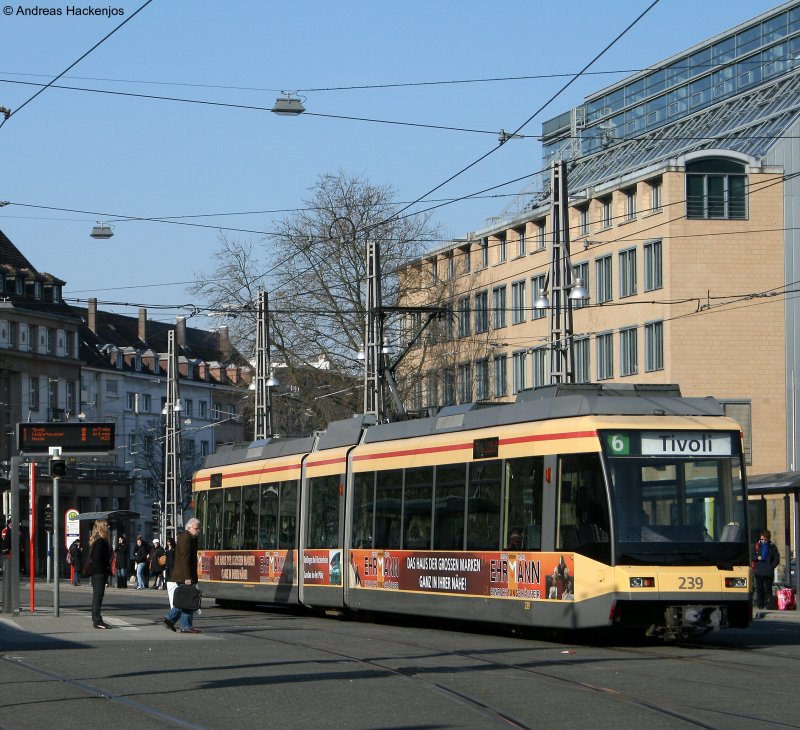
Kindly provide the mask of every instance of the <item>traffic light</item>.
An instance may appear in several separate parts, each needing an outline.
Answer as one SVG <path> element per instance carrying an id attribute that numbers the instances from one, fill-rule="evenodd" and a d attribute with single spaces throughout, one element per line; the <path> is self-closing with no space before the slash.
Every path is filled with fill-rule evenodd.
<path id="1" fill-rule="evenodd" d="M 48 532 L 53 532 L 53 510 L 51 504 L 45 504 L 44 519 L 45 530 Z"/>
<path id="2" fill-rule="evenodd" d="M 51 477 L 64 477 L 66 474 L 66 461 L 62 459 L 57 459 L 53 458 L 50 463 L 50 471 Z"/>
<path id="3" fill-rule="evenodd" d="M 156 501 L 152 503 L 152 521 L 153 525 L 157 525 L 160 523 L 161 507 L 161 501 Z"/>

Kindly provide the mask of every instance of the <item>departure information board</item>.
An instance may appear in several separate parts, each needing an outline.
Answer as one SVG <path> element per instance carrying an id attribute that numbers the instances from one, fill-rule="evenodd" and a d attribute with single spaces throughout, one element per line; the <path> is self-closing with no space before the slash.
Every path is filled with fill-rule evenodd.
<path id="1" fill-rule="evenodd" d="M 63 454 L 76 453 L 105 453 L 113 450 L 115 446 L 115 424 L 110 422 L 102 423 L 79 422 L 75 423 L 56 423 L 21 423 L 17 425 L 17 445 L 20 452 L 28 454 L 37 453 L 49 453 L 49 447 L 61 447 Z"/>

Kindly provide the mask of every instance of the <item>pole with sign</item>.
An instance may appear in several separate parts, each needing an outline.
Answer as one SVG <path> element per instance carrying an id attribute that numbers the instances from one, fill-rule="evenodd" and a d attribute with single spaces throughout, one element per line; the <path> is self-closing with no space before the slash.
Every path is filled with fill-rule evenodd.
<path id="1" fill-rule="evenodd" d="M 65 511 L 64 522 L 64 532 L 65 538 L 64 545 L 67 552 L 73 542 L 80 537 L 80 530 L 78 518 L 79 512 L 74 508 L 70 508 Z M 73 564 L 71 566 L 70 580 L 74 580 L 75 574 L 81 570 L 82 566 Z"/>

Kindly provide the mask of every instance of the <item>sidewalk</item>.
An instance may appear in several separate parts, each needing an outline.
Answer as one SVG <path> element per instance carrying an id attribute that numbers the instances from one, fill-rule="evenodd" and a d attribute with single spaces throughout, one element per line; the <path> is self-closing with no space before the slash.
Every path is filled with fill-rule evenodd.
<path id="1" fill-rule="evenodd" d="M 35 612 L 30 612 L 29 585 L 24 576 L 20 586 L 20 615 L 0 613 L 0 651 L 21 644 L 63 642 L 71 644 L 113 640 L 137 640 L 153 638 L 160 640 L 170 640 L 181 636 L 168 630 L 163 624 L 163 618 L 169 606 L 166 591 L 107 588 L 103 603 L 103 619 L 113 629 L 109 630 L 94 629 L 91 618 L 91 586 L 85 581 L 78 587 L 62 581 L 59 586 L 59 616 L 55 615 L 54 606 L 53 584 L 37 580 L 35 587 Z"/>

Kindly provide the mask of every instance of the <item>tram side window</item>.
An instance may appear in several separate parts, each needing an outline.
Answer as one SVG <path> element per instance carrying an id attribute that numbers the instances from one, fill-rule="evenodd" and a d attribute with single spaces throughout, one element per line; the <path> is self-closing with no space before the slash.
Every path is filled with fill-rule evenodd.
<path id="1" fill-rule="evenodd" d="M 373 547 L 380 549 L 399 549 L 401 545 L 401 529 L 402 481 L 403 475 L 402 470 L 377 471 L 375 505 L 375 529 Z"/>
<path id="2" fill-rule="evenodd" d="M 242 488 L 242 515 L 241 538 L 241 548 L 245 550 L 253 550 L 257 548 L 258 525 L 258 501 L 259 495 L 257 486 L 248 486 Z"/>
<path id="3" fill-rule="evenodd" d="M 224 490 L 223 516 L 223 533 L 222 548 L 228 550 L 236 550 L 240 549 L 240 536 L 241 490 L 240 488 L 232 488 Z"/>
<path id="4" fill-rule="evenodd" d="M 291 549 L 296 547 L 296 527 L 297 511 L 298 489 L 297 481 L 286 481 L 281 483 L 280 494 L 280 520 L 279 543 L 278 547 L 281 549 Z"/>
<path id="5" fill-rule="evenodd" d="M 312 548 L 331 548 L 339 546 L 339 530 L 340 508 L 339 485 L 344 478 L 340 474 L 308 479 L 309 501 L 307 547 Z"/>
<path id="6" fill-rule="evenodd" d="M 526 457 L 506 460 L 505 471 L 504 532 L 503 547 L 507 549 L 540 550 L 542 546 L 541 537 L 543 502 L 543 487 L 544 461 L 543 457 Z"/>
<path id="7" fill-rule="evenodd" d="M 373 544 L 373 524 L 375 493 L 375 472 L 367 472 L 363 473 L 355 473 L 354 478 L 352 542 L 352 548 L 371 548 Z"/>
<path id="8" fill-rule="evenodd" d="M 406 470 L 405 475 L 404 501 L 403 508 L 403 549 L 417 549 L 426 550 L 431 548 L 431 531 L 433 484 L 433 467 L 419 467 Z"/>
<path id="9" fill-rule="evenodd" d="M 194 492 L 195 508 L 195 517 L 201 522 L 201 532 L 198 541 L 198 547 L 202 550 L 209 549 L 207 543 L 207 530 L 206 526 L 207 508 L 207 502 L 208 492 Z"/>
<path id="10" fill-rule="evenodd" d="M 222 518 L 223 510 L 223 490 L 215 490 L 208 493 L 208 511 L 206 523 L 206 549 L 211 550 L 218 550 L 222 549 L 223 522 Z"/>
<path id="11" fill-rule="evenodd" d="M 464 546 L 465 512 L 466 478 L 466 463 L 440 466 L 436 468 L 436 478 L 434 511 L 435 517 L 433 535 L 433 548 L 439 550 L 462 550 Z"/>
<path id="12" fill-rule="evenodd" d="M 469 476 L 467 518 L 467 550 L 498 550 L 500 546 L 500 501 L 502 466 L 501 459 L 483 462 L 474 462 L 469 465 Z"/>
<path id="13" fill-rule="evenodd" d="M 577 552 L 599 561 L 609 563 L 611 558 L 610 541 L 610 523 L 603 474 L 599 454 L 580 454 L 561 457 L 560 462 L 559 501 L 559 526 L 557 544 L 558 549 Z"/>
<path id="14" fill-rule="evenodd" d="M 259 533 L 259 549 L 273 550 L 278 548 L 278 505 L 279 501 L 277 484 L 263 484 L 260 488 Z"/>

